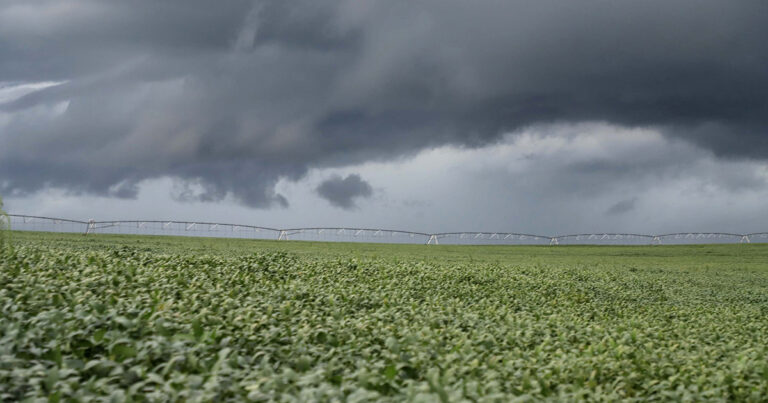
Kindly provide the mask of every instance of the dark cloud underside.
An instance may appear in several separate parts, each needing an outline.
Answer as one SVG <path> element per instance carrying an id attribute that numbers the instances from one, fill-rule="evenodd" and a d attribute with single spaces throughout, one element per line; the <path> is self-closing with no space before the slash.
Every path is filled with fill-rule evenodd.
<path id="1" fill-rule="evenodd" d="M 344 178 L 340 176 L 334 176 L 322 182 L 316 189 L 318 195 L 330 202 L 333 206 L 344 209 L 351 209 L 355 208 L 357 199 L 370 197 L 373 193 L 372 187 L 357 174 L 351 174 Z"/>
<path id="2" fill-rule="evenodd" d="M 140 180 L 168 175 L 202 188 L 193 197 L 210 202 L 231 196 L 248 206 L 265 207 L 288 203 L 273 187 L 280 178 L 299 179 L 311 168 L 336 166 L 395 157 L 442 144 L 478 146 L 497 140 L 502 134 L 534 123 L 607 121 L 617 125 L 654 127 L 670 136 L 696 142 L 720 156 L 768 159 L 768 46 L 768 3 L 761 1 L 641 1 L 419 1 L 231 1 L 213 4 L 207 1 L 167 1 L 7 0 L 0 4 L 0 82 L 33 82 L 57 80 L 66 82 L 0 105 L 0 112 L 11 117 L 0 133 L 0 193 L 25 194 L 53 185 L 78 193 L 131 197 Z"/>

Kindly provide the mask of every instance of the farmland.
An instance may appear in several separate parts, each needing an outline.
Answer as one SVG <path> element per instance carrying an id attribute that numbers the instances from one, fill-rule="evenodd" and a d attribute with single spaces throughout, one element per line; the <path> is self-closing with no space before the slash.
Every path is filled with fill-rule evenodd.
<path id="1" fill-rule="evenodd" d="M 163 237 L 15 233 L 10 234 L 14 248 L 0 255 L 0 401 L 42 397 L 58 400 L 209 401 L 214 400 L 391 401 L 630 400 L 730 400 L 763 401 L 768 394 L 768 245 L 721 245 L 613 247 L 583 246 L 552 247 L 335 244 Z"/>

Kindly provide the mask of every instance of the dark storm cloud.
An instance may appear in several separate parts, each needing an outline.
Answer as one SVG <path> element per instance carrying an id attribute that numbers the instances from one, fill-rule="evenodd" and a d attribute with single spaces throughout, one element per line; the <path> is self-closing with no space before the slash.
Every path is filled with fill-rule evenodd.
<path id="1" fill-rule="evenodd" d="M 648 126 L 708 148 L 719 155 L 768 159 L 768 46 L 768 3 L 761 1 L 641 1 L 419 1 L 229 1 L 213 5 L 207 1 L 172 1 L 7 0 L 0 4 L 0 82 L 66 81 L 1 105 L 0 112 L 11 118 L 0 130 L 0 193 L 25 194 L 56 185 L 72 192 L 131 197 L 142 179 L 169 175 L 199 188 L 193 199 L 212 202 L 230 196 L 251 207 L 288 204 L 273 188 L 279 178 L 299 179 L 312 167 L 327 167 L 391 158 L 441 144 L 477 146 L 498 140 L 502 134 L 531 124 L 556 122 L 605 121 L 622 126 Z"/>
<path id="2" fill-rule="evenodd" d="M 344 209 L 352 209 L 356 207 L 355 200 L 361 198 L 370 197 L 373 193 L 372 187 L 357 174 L 351 174 L 344 178 L 340 176 L 334 176 L 324 181 L 316 188 L 316 192 L 323 198 L 330 202 L 333 206 Z"/>

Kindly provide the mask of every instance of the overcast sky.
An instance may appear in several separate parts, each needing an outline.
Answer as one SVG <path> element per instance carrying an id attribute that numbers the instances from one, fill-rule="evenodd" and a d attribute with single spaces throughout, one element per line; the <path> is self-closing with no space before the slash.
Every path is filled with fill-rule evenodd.
<path id="1" fill-rule="evenodd" d="M 10 212 L 88 219 L 139 218 L 238 222 L 278 227 L 347 225 L 431 231 L 478 230 L 557 234 L 573 232 L 768 231 L 768 1 L 545 1 L 387 0 L 210 1 L 4 0 L 0 3 L 0 191 Z"/>

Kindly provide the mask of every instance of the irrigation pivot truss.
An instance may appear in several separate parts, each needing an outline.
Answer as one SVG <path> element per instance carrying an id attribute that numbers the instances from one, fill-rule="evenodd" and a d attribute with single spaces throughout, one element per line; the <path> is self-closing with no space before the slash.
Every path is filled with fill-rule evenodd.
<path id="1" fill-rule="evenodd" d="M 163 220 L 114 220 L 102 221 L 92 220 L 84 221 L 60 218 L 26 215 L 8 214 L 11 230 L 100 234 L 165 235 L 257 239 L 316 241 L 334 241 L 388 243 L 488 245 L 493 244 L 526 245 L 565 245 L 569 244 L 640 245 L 724 243 L 768 243 L 768 232 L 743 234 L 720 232 L 688 232 L 661 234 L 605 233 L 560 235 L 552 236 L 507 232 L 454 232 L 432 233 L 390 229 L 337 227 L 287 228 L 275 228 L 242 224 Z"/>

